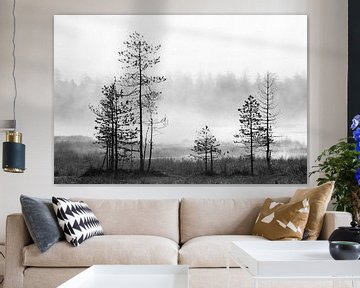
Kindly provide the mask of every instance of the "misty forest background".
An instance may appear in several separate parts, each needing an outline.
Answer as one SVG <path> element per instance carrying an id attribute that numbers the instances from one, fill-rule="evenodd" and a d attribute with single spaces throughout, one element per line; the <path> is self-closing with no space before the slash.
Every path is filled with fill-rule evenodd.
<path id="1" fill-rule="evenodd" d="M 161 66 L 161 43 L 151 43 L 139 33 L 133 32 L 124 41 L 113 61 L 118 61 L 119 73 L 108 79 L 100 78 L 95 79 L 84 75 L 80 81 L 66 79 L 55 69 L 55 121 L 69 127 L 75 124 L 86 127 L 91 123 L 93 137 L 80 135 L 54 136 L 54 178 L 56 184 L 81 183 L 161 183 L 201 183 L 208 184 L 217 183 L 248 184 L 274 183 L 289 184 L 307 183 L 307 148 L 305 143 L 287 137 L 287 122 L 296 121 L 306 121 L 306 101 L 307 81 L 306 76 L 297 74 L 281 79 L 271 71 L 252 79 L 245 73 L 238 75 L 231 73 L 215 75 L 200 75 L 195 79 L 180 73 L 165 75 L 159 74 L 157 67 Z M 177 128 L 170 124 L 174 117 L 194 120 L 187 133 L 188 137 L 180 142 L 175 141 Z M 210 125 L 218 120 L 220 124 L 223 119 L 232 119 L 232 125 L 221 131 Z"/>

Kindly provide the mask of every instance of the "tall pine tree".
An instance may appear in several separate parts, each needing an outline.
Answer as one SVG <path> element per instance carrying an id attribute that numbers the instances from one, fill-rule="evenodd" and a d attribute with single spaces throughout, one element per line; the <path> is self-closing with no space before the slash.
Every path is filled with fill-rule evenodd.
<path id="1" fill-rule="evenodd" d="M 251 95 L 245 101 L 242 107 L 238 109 L 239 113 L 239 122 L 240 124 L 239 133 L 234 135 L 235 138 L 234 143 L 239 143 L 243 145 L 250 157 L 250 165 L 251 175 L 255 174 L 254 173 L 254 165 L 255 151 L 261 144 L 261 140 L 264 134 L 264 130 L 261 125 L 261 120 L 262 120 L 258 101 Z"/>
<path id="2" fill-rule="evenodd" d="M 165 76 L 153 76 L 151 73 L 152 68 L 160 62 L 160 56 L 157 55 L 162 45 L 153 45 L 148 43 L 144 38 L 144 36 L 136 32 L 135 32 L 130 35 L 128 40 L 124 42 L 125 49 L 119 52 L 119 60 L 122 64 L 122 68 L 126 72 L 119 79 L 121 86 L 126 87 L 130 92 L 129 94 L 136 97 L 136 103 L 138 110 L 139 140 L 139 156 L 140 162 L 139 169 L 142 174 L 144 171 L 145 161 L 144 140 L 145 108 L 158 100 L 159 96 L 162 92 L 154 90 L 153 86 L 166 80 Z"/>

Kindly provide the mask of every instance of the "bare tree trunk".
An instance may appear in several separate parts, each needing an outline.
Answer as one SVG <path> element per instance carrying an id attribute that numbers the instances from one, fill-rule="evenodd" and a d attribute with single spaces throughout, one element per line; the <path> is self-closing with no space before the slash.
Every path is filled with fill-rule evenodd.
<path id="1" fill-rule="evenodd" d="M 118 116 L 117 105 L 117 101 L 115 101 L 115 136 L 114 134 L 115 138 L 115 171 L 119 170 L 118 169 L 119 154 L 118 147 L 118 119 L 117 114 Z"/>
<path id="2" fill-rule="evenodd" d="M 110 149 L 109 144 L 111 143 L 107 143 L 106 159 L 106 170 L 109 170 L 110 164 L 109 157 Z"/>
<path id="3" fill-rule="evenodd" d="M 130 168 L 132 171 L 133 167 L 133 146 L 131 143 L 130 150 L 131 148 L 130 155 Z"/>
<path id="4" fill-rule="evenodd" d="M 115 139 L 114 135 L 115 131 L 114 122 L 114 110 L 112 107 L 111 118 L 111 151 L 111 170 L 114 171 L 115 169 Z"/>
<path id="5" fill-rule="evenodd" d="M 253 158 L 253 134 L 252 119 L 250 119 L 250 157 L 251 171 L 251 175 L 255 174 L 254 173 L 253 164 L 254 159 Z M 252 113 L 251 111 L 250 115 Z"/>
<path id="6" fill-rule="evenodd" d="M 269 73 L 267 73 L 266 77 L 266 155 L 267 165 L 268 171 L 270 168 L 270 146 L 269 123 L 270 119 L 269 118 L 269 108 L 270 102 L 269 104 L 270 90 L 270 84 Z"/>
<path id="7" fill-rule="evenodd" d="M 152 155 L 153 143 L 153 135 L 154 129 L 153 122 L 153 118 L 151 118 L 150 121 L 150 142 L 149 153 L 148 166 L 147 171 L 150 172 L 151 164 Z"/>
<path id="8" fill-rule="evenodd" d="M 148 137 L 149 129 L 150 129 L 148 125 L 147 130 L 145 135 L 144 144 L 144 148 L 143 155 L 145 161 L 146 158 L 146 153 L 147 149 Z M 145 163 L 144 164 L 145 166 Z"/>
<path id="9" fill-rule="evenodd" d="M 210 173 L 213 174 L 213 148 L 211 145 L 210 152 Z"/>
<path id="10" fill-rule="evenodd" d="M 115 171 L 119 170 L 118 169 L 118 163 L 119 161 L 118 148 L 117 133 L 117 129 L 115 129 Z"/>
<path id="11" fill-rule="evenodd" d="M 205 154 L 205 172 L 206 174 L 208 170 L 207 166 L 208 168 L 207 162 L 208 164 L 208 153 L 206 149 Z"/>
<path id="12" fill-rule="evenodd" d="M 142 173 L 144 172 L 144 166 L 143 147 L 143 128 L 142 101 L 142 76 L 141 57 L 141 43 L 139 40 L 139 78 L 140 76 L 139 85 L 139 107 L 140 127 L 140 148 L 139 146 L 140 154 L 140 169 L 139 167 L 140 173 Z"/>

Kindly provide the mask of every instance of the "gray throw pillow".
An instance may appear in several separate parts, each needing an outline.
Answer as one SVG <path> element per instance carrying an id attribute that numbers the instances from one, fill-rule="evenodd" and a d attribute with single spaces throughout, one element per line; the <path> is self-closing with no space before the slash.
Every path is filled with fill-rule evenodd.
<path id="1" fill-rule="evenodd" d="M 26 195 L 21 195 L 20 198 L 22 209 L 23 216 L 25 220 L 26 225 L 32 238 L 34 242 L 42 253 L 46 251 L 58 241 L 64 238 L 64 234 L 58 223 L 53 207 L 51 199 L 43 199 L 25 196 Z"/>

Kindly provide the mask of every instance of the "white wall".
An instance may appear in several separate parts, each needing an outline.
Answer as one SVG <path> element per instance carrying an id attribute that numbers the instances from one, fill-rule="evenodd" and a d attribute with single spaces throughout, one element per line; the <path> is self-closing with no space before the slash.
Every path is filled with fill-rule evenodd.
<path id="1" fill-rule="evenodd" d="M 53 185 L 53 100 L 52 96 L 53 82 L 53 14 L 239 14 L 308 14 L 309 29 L 309 162 L 312 166 L 315 157 L 323 149 L 346 135 L 346 102 L 347 42 L 347 0 L 209 0 L 75 0 L 48 1 L 40 0 L 19 0 L 17 4 L 17 51 L 17 75 L 19 95 L 18 100 L 18 118 L 27 150 L 27 171 L 22 176 L 0 172 L 0 242 L 5 240 L 5 220 L 7 214 L 20 211 L 19 198 L 20 193 L 41 197 L 60 196 L 83 196 L 97 198 L 125 198 L 212 197 L 249 197 L 286 196 L 292 194 L 297 186 L 275 185 L 165 185 L 161 186 L 103 185 Z M 11 33 L 12 29 L 11 0 L 0 0 L 0 119 L 12 119 L 11 104 L 13 92 L 11 73 Z M 5 134 L 1 134 L 1 142 Z"/>

